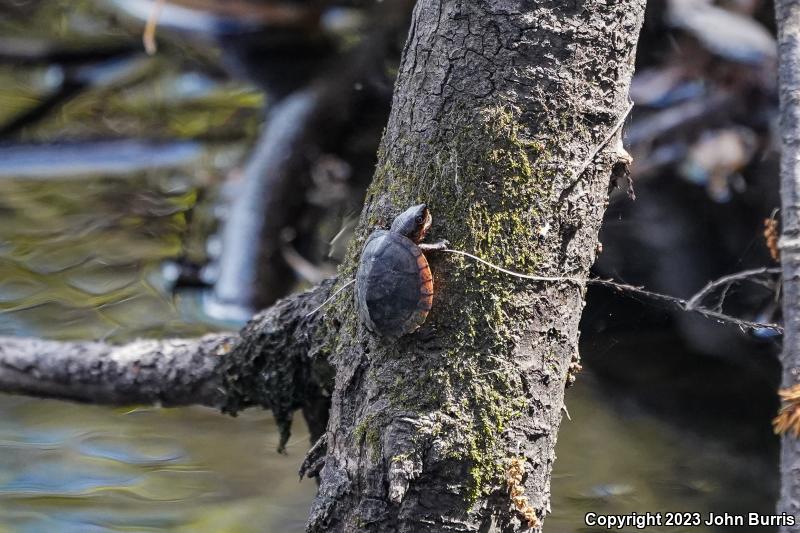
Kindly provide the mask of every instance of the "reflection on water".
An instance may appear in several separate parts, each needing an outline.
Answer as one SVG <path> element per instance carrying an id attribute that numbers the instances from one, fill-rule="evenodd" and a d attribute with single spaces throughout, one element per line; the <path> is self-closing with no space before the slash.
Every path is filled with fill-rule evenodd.
<path id="1" fill-rule="evenodd" d="M 250 412 L 236 420 L 202 408 L 168 409 L 114 409 L 0 396 L 0 532 L 10 531 L 31 533 L 108 531 L 231 532 L 301 531 L 315 485 L 308 482 L 298 483 L 297 466 L 308 442 L 304 429 L 300 427 L 286 457 L 276 454 L 277 435 L 270 416 L 263 412 Z"/>
<path id="2" fill-rule="evenodd" d="M 584 374 L 567 394 L 567 403 L 572 419 L 562 421 L 553 476 L 553 514 L 547 521 L 547 532 L 606 531 L 600 528 L 583 528 L 583 517 L 590 512 L 612 514 L 677 511 L 746 513 L 751 512 L 772 513 L 774 508 L 774 489 L 768 481 L 772 466 L 762 457 L 737 453 L 717 442 L 706 440 L 649 416 L 632 406 L 620 406 L 599 388 L 592 376 Z M 659 527 L 648 531 L 677 531 L 708 532 L 730 530 L 703 527 L 673 528 Z M 748 531 L 775 531 L 775 528 L 749 528 Z"/>
<path id="3" fill-rule="evenodd" d="M 34 109 L 72 82 L 86 85 L 43 119 L 28 124 L 17 136 L 22 143 L 0 147 L 0 334 L 41 336 L 59 339 L 105 339 L 122 342 L 135 337 L 200 335 L 210 327 L 185 317 L 201 315 L 191 307 L 196 298 L 172 295 L 168 273 L 183 259 L 197 265 L 207 261 L 206 241 L 212 226 L 217 182 L 239 161 L 257 126 L 262 97 L 252 88 L 212 79 L 202 72 L 180 67 L 185 58 L 145 58 L 138 53 L 77 68 L 34 63 L 0 65 L 0 127 Z M 308 443 L 305 428 L 298 424 L 286 457 L 276 453 L 278 438 L 270 414 L 254 411 L 234 419 L 208 409 L 114 409 L 0 395 L 0 533 L 142 532 L 163 531 L 202 533 L 300 532 L 316 485 L 298 482 L 296 473 Z M 102 50 L 105 44 L 135 43 L 139 38 L 117 28 L 110 17 L 94 12 L 93 1 L 28 3 L 18 17 L 0 16 L 0 39 L 7 54 L 13 49 Z"/>
<path id="4" fill-rule="evenodd" d="M 307 433 L 298 425 L 288 457 L 276 454 L 278 436 L 269 414 L 254 411 L 234 420 L 209 409 L 113 409 L 0 395 L 0 532 L 63 532 L 126 531 L 229 532 L 301 531 L 315 486 L 312 482 L 298 483 L 296 471 L 307 446 Z M 162 275 L 162 262 L 186 255 L 189 213 L 197 210 L 198 187 L 183 168 L 124 177 L 37 180 L 13 179 L 0 182 L 0 333 L 67 338 L 126 340 L 137 336 L 198 335 L 209 327 L 185 320 L 181 300 L 172 296 Z"/>
<path id="5" fill-rule="evenodd" d="M 160 188 L 146 178 L 123 180 L 114 179 L 29 181 L 0 181 L 0 308 L 4 312 L 0 333 L 23 335 L 43 334 L 53 338 L 98 338 L 113 335 L 131 336 L 186 331 L 169 296 L 158 286 L 164 282 L 158 277 L 159 261 L 180 256 L 182 249 L 182 239 L 187 230 L 186 214 L 195 204 L 197 191 L 189 182 L 172 177 Z"/>
<path id="6" fill-rule="evenodd" d="M 270 415 L 256 410 L 234 419 L 203 408 L 159 409 L 118 409 L 0 396 L 0 530 L 31 533 L 153 531 L 209 533 L 301 532 L 315 488 L 312 482 L 298 483 L 296 471 L 308 443 L 305 428 L 298 424 L 287 457 L 276 454 L 278 436 Z M 617 513 L 672 510 L 769 512 L 772 504 L 761 483 L 758 469 L 723 449 L 690 438 L 645 416 L 625 417 L 609 409 L 590 379 L 583 379 L 570 394 L 569 404 L 573 420 L 563 422 L 553 483 L 553 514 L 546 523 L 549 532 L 602 531 L 582 527 L 585 512 Z M 657 531 L 689 531 L 679 528 Z"/>

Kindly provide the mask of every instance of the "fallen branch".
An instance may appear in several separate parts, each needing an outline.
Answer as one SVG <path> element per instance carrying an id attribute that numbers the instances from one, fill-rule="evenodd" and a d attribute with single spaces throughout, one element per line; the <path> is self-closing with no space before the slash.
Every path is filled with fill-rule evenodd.
<path id="1" fill-rule="evenodd" d="M 196 404 L 220 408 L 232 414 L 245 407 L 256 406 L 272 409 L 278 421 L 287 421 L 294 410 L 306 407 L 320 398 L 314 394 L 327 384 L 312 381 L 324 379 L 325 372 L 312 375 L 311 364 L 322 338 L 314 334 L 320 318 L 308 316 L 309 312 L 327 298 L 335 280 L 327 280 L 311 290 L 280 301 L 270 308 L 256 315 L 240 333 L 217 333 L 194 339 L 138 340 L 124 345 L 113 345 L 102 342 L 67 342 L 15 337 L 0 337 L 0 391 L 38 397 L 112 405 L 149 404 L 176 406 Z M 328 362 L 322 360 L 315 368 L 323 371 Z M 288 437 L 288 422 L 282 433 Z"/>
<path id="2" fill-rule="evenodd" d="M 223 397 L 221 386 L 220 362 L 231 350 L 237 339 L 234 334 L 211 334 L 198 339 L 142 340 L 119 346 L 98 342 L 62 342 L 28 338 L 0 337 L 0 388 L 3 392 L 100 404 L 159 404 L 169 406 L 196 404 L 220 407 Z"/>
<path id="3" fill-rule="evenodd" d="M 370 11 L 368 30 L 359 44 L 346 54 L 333 56 L 328 60 L 322 54 L 300 78 L 311 77 L 315 81 L 298 87 L 284 75 L 273 76 L 265 85 L 271 106 L 257 145 L 244 170 L 240 192 L 233 201 L 222 234 L 223 252 L 220 259 L 220 273 L 215 286 L 215 296 L 220 314 L 234 316 L 242 310 L 248 313 L 269 305 L 290 291 L 301 256 L 287 257 L 287 233 L 292 234 L 295 243 L 313 242 L 322 210 L 311 207 L 309 195 L 313 185 L 313 167 L 319 164 L 319 154 L 336 154 L 342 150 L 344 138 L 376 121 L 382 127 L 385 123 L 382 113 L 388 111 L 390 79 L 384 87 L 380 82 L 383 76 L 378 67 L 394 44 L 393 36 L 405 30 L 413 2 L 409 0 L 392 0 L 376 4 Z"/>

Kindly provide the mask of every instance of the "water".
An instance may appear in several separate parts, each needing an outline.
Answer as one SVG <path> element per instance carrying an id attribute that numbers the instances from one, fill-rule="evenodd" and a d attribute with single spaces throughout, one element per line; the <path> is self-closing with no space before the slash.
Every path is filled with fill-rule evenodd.
<path id="1" fill-rule="evenodd" d="M 208 237 L 216 229 L 213 214 L 225 176 L 240 165 L 258 127 L 261 96 L 250 87 L 210 79 L 179 54 L 146 59 L 135 57 L 126 77 L 98 75 L 106 85 L 81 92 L 50 116 L 18 132 L 19 142 L 74 141 L 67 147 L 40 148 L 46 156 L 29 158 L 21 148 L 0 169 L 0 334 L 40 336 L 57 339 L 103 339 L 119 343 L 137 337 L 198 335 L 214 327 L 202 322 L 197 293 L 171 290 L 174 271 L 180 263 L 204 264 L 209 260 Z M 208 409 L 108 408 L 0 395 L 0 533 L 143 532 L 161 531 L 203 533 L 300 532 L 316 486 L 311 482 L 298 483 L 296 472 L 308 445 L 306 429 L 298 421 L 286 457 L 275 453 L 279 436 L 269 414 L 256 410 L 234 419 Z M 620 395 L 584 373 L 566 398 L 572 420 L 563 422 L 552 486 L 554 512 L 547 520 L 548 532 L 595 531 L 582 525 L 585 512 L 770 511 L 775 490 L 765 473 L 771 468 L 764 456 L 717 440 L 710 441 L 677 424 L 662 422 L 620 399 Z M 40 2 L 35 15 L 0 21 L 0 38 L 26 36 L 69 47 L 138 37 L 115 26 L 108 17 L 94 12 L 89 2 Z M 33 108 L 60 85 L 63 72 L 49 65 L 0 65 L 0 125 Z M 145 138 L 155 152 L 112 165 L 94 143 L 103 138 Z"/>
<path id="2" fill-rule="evenodd" d="M 313 482 L 298 483 L 297 470 L 308 443 L 305 428 L 299 423 L 288 456 L 276 454 L 278 436 L 270 415 L 256 410 L 234 419 L 209 409 L 107 408 L 0 395 L 0 531 L 38 532 L 153 531 L 196 532 L 300 531 L 315 488 Z M 211 206 L 198 205 L 198 196 L 214 197 L 196 184 L 189 167 L 145 170 L 121 177 L 117 172 L 91 177 L 6 178 L 0 182 L 0 334 L 41 336 L 59 339 L 104 339 L 121 342 L 137 337 L 199 335 L 212 327 L 192 320 L 196 300 L 191 293 L 172 294 L 164 263 L 191 256 L 203 260 L 203 248 L 192 250 L 193 230 L 188 223 Z M 93 158 L 90 144 L 79 156 L 96 163 L 104 157 Z M 67 156 L 62 168 L 73 168 Z"/>
<path id="3" fill-rule="evenodd" d="M 203 408 L 159 409 L 112 409 L 4 396 L 0 397 L 0 531 L 35 533 L 44 532 L 228 532 L 301 531 L 307 507 L 315 489 L 312 482 L 299 483 L 296 472 L 308 438 L 300 427 L 286 457 L 276 454 L 277 434 L 269 414 L 253 411 L 235 420 Z"/>
<path id="4" fill-rule="evenodd" d="M 208 261 L 207 239 L 213 228 L 218 183 L 240 162 L 257 126 L 263 99 L 257 91 L 245 86 L 213 80 L 199 71 L 181 68 L 164 56 L 151 59 L 135 56 L 80 69 L 79 75 L 95 84 L 67 100 L 57 111 L 17 132 L 18 143 L 0 147 L 0 334 L 40 336 L 57 339 L 103 339 L 118 343 L 138 337 L 193 336 L 213 328 L 192 318 L 201 314 L 192 292 L 172 293 L 174 271 L 182 261 L 200 265 Z M 209 409 L 109 408 L 0 395 L 0 532 L 227 532 L 300 531 L 315 488 L 314 482 L 298 483 L 297 470 L 307 447 L 307 431 L 298 422 L 286 456 L 277 454 L 278 435 L 270 414 L 254 410 L 234 419 Z M 0 20 L 0 38 L 36 39 L 62 50 L 90 46 L 127 36 L 84 2 L 44 2 L 22 6 L 37 13 Z M 35 108 L 61 87 L 66 72 L 58 65 L 0 64 L 0 125 Z"/>
<path id="5" fill-rule="evenodd" d="M 553 515 L 547 520 L 547 531 L 602 531 L 602 528 L 582 528 L 584 515 L 589 512 L 615 514 L 674 511 L 709 513 L 773 512 L 775 488 L 769 460 L 757 452 L 742 450 L 721 441 L 699 436 L 695 432 L 651 416 L 600 386 L 591 374 L 580 376 L 574 388 L 567 392 L 567 404 L 572 420 L 562 420 L 553 478 Z M 685 527 L 681 528 L 652 528 L 648 531 L 729 531 L 725 528 Z M 750 528 L 749 531 L 774 531 L 774 528 Z M 732 422 L 731 431 L 737 431 L 737 422 Z M 743 433 L 750 428 L 741 427 Z"/>

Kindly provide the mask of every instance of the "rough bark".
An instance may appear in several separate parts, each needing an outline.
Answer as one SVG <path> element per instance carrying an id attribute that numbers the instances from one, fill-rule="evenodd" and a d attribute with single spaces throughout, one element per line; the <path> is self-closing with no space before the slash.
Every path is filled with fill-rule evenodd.
<path id="1" fill-rule="evenodd" d="M 223 398 L 220 387 L 222 383 L 218 361 L 229 352 L 236 338 L 228 334 L 212 334 L 199 339 L 142 340 L 119 346 L 98 342 L 61 342 L 26 338 L 0 337 L 0 391 L 5 392 L 101 404 L 129 405 L 138 403 L 171 406 L 193 404 L 219 406 Z"/>
<path id="2" fill-rule="evenodd" d="M 245 407 L 256 406 L 272 409 L 288 437 L 288 422 L 294 409 L 310 409 L 310 425 L 319 435 L 324 424 L 317 411 L 324 391 L 334 380 L 324 358 L 318 358 L 321 337 L 315 335 L 322 313 L 308 315 L 326 299 L 335 280 L 327 280 L 314 289 L 277 302 L 274 306 L 256 315 L 238 335 L 226 333 L 210 334 L 198 339 L 141 340 L 122 345 L 112 345 L 101 342 L 61 342 L 28 338 L 0 337 L 0 391 L 49 398 L 112 405 L 151 404 L 170 406 L 197 404 L 221 408 L 232 415 Z"/>
<path id="3" fill-rule="evenodd" d="M 256 405 L 272 409 L 281 432 L 280 450 L 288 438 L 293 411 L 303 409 L 313 439 L 321 435 L 327 422 L 328 402 L 333 384 L 333 373 L 327 359 L 326 338 L 320 327 L 327 309 L 318 309 L 331 293 L 335 279 L 331 279 L 304 293 L 287 298 L 255 316 L 240 333 L 240 339 L 229 358 L 223 364 L 225 400 L 222 411 L 234 414 L 244 408 Z"/>
<path id="4" fill-rule="evenodd" d="M 456 248 L 472 252 L 504 267 L 547 275 L 585 276 L 592 261 L 619 134 L 614 132 L 628 106 L 627 96 L 636 42 L 644 10 L 644 0 L 603 2 L 418 0 L 398 77 L 390 120 L 383 139 L 380 159 L 354 241 L 340 272 L 343 280 L 352 277 L 365 236 L 413 203 L 427 202 L 435 218 L 431 239 L 448 238 Z M 569 365 L 577 359 L 578 322 L 585 288 L 575 283 L 527 283 L 449 256 L 430 256 L 436 287 L 433 310 L 422 329 L 391 344 L 374 337 L 358 322 L 351 298 L 337 302 L 323 325 L 336 374 L 321 486 L 309 518 L 308 531 L 517 531 L 529 525 L 512 503 L 504 479 L 522 464 L 525 496 L 540 519 L 549 509 L 549 482 Z M 600 152 L 587 167 L 583 165 L 599 146 Z"/>
<path id="5" fill-rule="evenodd" d="M 783 368 L 783 387 L 788 388 L 800 384 L 800 91 L 800 3 L 796 0 L 780 0 L 775 3 L 779 48 L 780 128 L 782 140 L 781 169 L 782 233 L 780 241 L 781 257 L 783 272 L 783 313 L 785 330 L 783 340 L 782 364 Z M 778 508 L 778 512 L 786 512 L 796 517 L 800 515 L 800 442 L 795 435 L 788 433 L 782 437 L 781 468 L 782 487 Z M 800 524 L 792 527 L 784 526 L 781 531 L 800 531 Z"/>

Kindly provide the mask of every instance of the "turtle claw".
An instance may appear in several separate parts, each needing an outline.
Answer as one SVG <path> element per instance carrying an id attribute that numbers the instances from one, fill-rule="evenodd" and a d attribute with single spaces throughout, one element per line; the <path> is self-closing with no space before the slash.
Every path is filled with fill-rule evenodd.
<path id="1" fill-rule="evenodd" d="M 418 330 L 419 340 L 424 343 L 429 343 L 436 339 L 438 331 L 437 332 L 436 328 L 431 326 L 432 327 L 422 328 Z"/>

